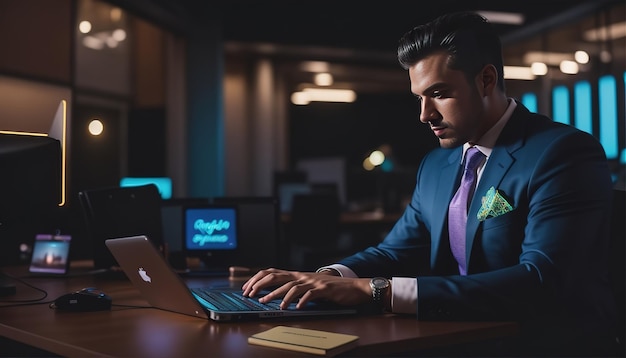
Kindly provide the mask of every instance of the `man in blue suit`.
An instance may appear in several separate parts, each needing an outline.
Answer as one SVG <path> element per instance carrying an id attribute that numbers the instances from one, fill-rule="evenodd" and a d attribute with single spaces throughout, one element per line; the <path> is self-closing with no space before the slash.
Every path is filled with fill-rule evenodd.
<path id="1" fill-rule="evenodd" d="M 412 91 L 421 105 L 420 121 L 428 125 L 439 139 L 440 147 L 427 155 L 421 163 L 412 199 L 402 216 L 382 243 L 312 273 L 269 269 L 260 271 L 243 285 L 244 294 L 255 297 L 263 287 L 276 286 L 262 301 L 283 297 L 283 305 L 298 299 L 301 307 L 309 300 L 326 299 L 348 305 L 375 302 L 389 312 L 416 315 L 419 320 L 517 320 L 521 328 L 519 353 L 533 355 L 607 355 L 614 343 L 615 306 L 608 279 L 608 234 L 612 189 L 609 167 L 602 146 L 591 135 L 527 110 L 522 104 L 506 96 L 500 40 L 490 24 L 474 12 L 445 15 L 410 31 L 401 38 L 398 48 L 398 61 L 408 71 Z M 461 243 L 450 240 L 453 220 L 449 205 L 461 181 L 466 154 L 471 147 L 481 153 L 476 174 L 478 179 L 467 207 Z M 430 248 L 430 272 L 417 272 L 416 258 L 423 248 Z"/>

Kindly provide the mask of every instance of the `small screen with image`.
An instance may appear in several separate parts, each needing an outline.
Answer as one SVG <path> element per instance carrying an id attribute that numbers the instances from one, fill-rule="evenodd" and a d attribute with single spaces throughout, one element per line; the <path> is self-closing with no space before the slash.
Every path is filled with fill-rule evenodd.
<path id="1" fill-rule="evenodd" d="M 225 250 L 233 250 L 237 248 L 237 212 L 236 207 L 220 206 L 202 206 L 200 207 L 189 207 L 185 209 L 185 250 L 190 251 Z"/>
<path id="2" fill-rule="evenodd" d="M 29 271 L 35 273 L 65 274 L 69 266 L 69 257 L 71 236 L 67 235 L 52 235 L 38 234 L 35 239 Z"/>

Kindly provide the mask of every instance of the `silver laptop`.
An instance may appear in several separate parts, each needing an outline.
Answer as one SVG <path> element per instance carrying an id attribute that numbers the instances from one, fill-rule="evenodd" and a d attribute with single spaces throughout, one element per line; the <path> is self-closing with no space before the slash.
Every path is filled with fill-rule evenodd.
<path id="1" fill-rule="evenodd" d="M 226 287 L 200 287 L 190 288 L 172 268 L 150 240 L 145 236 L 132 236 L 105 240 L 105 243 L 129 279 L 151 305 L 157 308 L 197 317 L 211 319 L 217 321 L 230 321 L 264 319 L 295 316 L 311 316 L 349 314 L 354 314 L 358 312 L 357 308 L 339 306 L 316 302 L 312 302 L 306 309 L 296 309 L 294 303 L 287 309 L 278 309 L 280 299 L 262 305 L 256 298 L 244 297 L 240 288 Z"/>

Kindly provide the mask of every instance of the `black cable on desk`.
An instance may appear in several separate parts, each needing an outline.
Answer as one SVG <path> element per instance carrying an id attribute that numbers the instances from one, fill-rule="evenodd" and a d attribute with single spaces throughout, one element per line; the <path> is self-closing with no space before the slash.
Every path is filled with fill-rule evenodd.
<path id="1" fill-rule="evenodd" d="M 47 291 L 46 291 L 31 284 L 18 277 L 3 273 L 3 275 L 16 281 L 24 285 L 42 293 L 43 295 L 42 297 L 35 299 L 22 300 L 12 299 L 0 299 L 0 303 L 6 302 L 11 303 L 17 303 L 16 305 L 39 303 L 48 303 L 46 302 L 40 302 L 45 299 L 48 295 Z M 15 305 L 2 305 L 0 307 L 6 307 L 15 306 Z"/>

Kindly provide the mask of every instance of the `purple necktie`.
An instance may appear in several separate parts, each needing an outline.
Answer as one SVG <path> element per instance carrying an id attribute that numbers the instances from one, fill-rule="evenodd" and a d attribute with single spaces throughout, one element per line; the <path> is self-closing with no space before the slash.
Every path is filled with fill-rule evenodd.
<path id="1" fill-rule="evenodd" d="M 466 246 L 466 229 L 468 204 L 471 200 L 477 181 L 477 168 L 484 159 L 484 155 L 475 147 L 470 147 L 466 153 L 464 173 L 458 190 L 449 205 L 448 220 L 450 245 L 452 253 L 458 264 L 460 275 L 466 275 L 466 260 L 465 256 Z"/>

